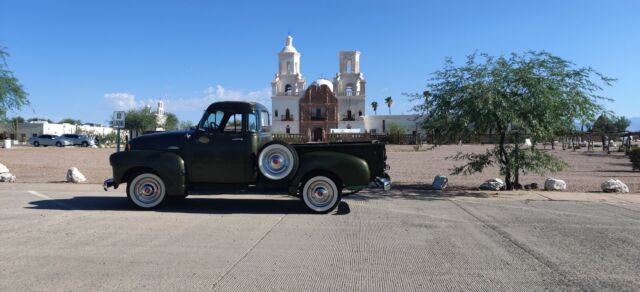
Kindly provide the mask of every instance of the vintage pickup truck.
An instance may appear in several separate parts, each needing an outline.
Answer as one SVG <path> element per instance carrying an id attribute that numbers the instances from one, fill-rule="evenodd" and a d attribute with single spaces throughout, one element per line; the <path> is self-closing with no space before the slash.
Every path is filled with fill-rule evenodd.
<path id="1" fill-rule="evenodd" d="M 110 155 L 110 163 L 113 169 L 113 178 L 106 180 L 103 185 L 105 190 L 127 183 L 127 196 L 132 203 L 143 209 L 152 209 L 162 204 L 168 197 L 183 198 L 190 194 L 221 194 L 254 191 L 270 193 L 281 191 L 299 197 L 312 212 L 326 213 L 336 208 L 340 202 L 343 193 L 353 193 L 369 186 L 389 189 L 391 182 L 387 172 L 385 144 L 376 142 L 290 144 L 274 139 L 270 129 L 269 110 L 259 103 L 226 101 L 211 104 L 197 126 L 188 131 L 175 131 L 143 135 L 129 141 L 124 150 Z"/>

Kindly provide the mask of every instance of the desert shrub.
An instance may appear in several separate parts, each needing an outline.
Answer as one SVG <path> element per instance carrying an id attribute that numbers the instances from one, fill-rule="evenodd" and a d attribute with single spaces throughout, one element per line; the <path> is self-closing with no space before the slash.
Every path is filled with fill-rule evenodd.
<path id="1" fill-rule="evenodd" d="M 640 147 L 634 147 L 630 150 L 629 154 L 630 162 L 631 160 L 633 170 L 640 170 Z"/>

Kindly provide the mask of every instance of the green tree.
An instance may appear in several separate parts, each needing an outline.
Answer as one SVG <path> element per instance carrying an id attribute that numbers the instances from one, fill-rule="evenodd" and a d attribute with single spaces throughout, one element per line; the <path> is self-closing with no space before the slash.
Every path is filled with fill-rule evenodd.
<path id="1" fill-rule="evenodd" d="M 178 129 L 179 121 L 176 115 L 172 113 L 165 113 L 166 118 L 164 126 L 164 129 L 168 131 L 173 131 Z"/>
<path id="2" fill-rule="evenodd" d="M 0 120 L 5 119 L 8 111 L 19 110 L 24 106 L 29 104 L 27 94 L 18 80 L 8 68 L 6 58 L 9 55 L 6 51 L 4 47 L 0 46 Z"/>
<path id="3" fill-rule="evenodd" d="M 81 120 L 76 120 L 69 118 L 65 118 L 61 120 L 60 119 L 59 123 L 67 123 L 76 125 L 80 125 L 82 124 Z"/>
<path id="4" fill-rule="evenodd" d="M 393 103 L 393 100 L 391 96 L 389 96 L 385 98 L 385 102 L 389 109 L 389 115 L 391 115 L 391 111 L 390 109 Z"/>
<path id="5" fill-rule="evenodd" d="M 397 144 L 399 143 L 401 138 L 405 131 L 403 127 L 398 124 L 394 122 L 391 122 L 388 127 L 387 133 L 389 140 L 389 142 L 393 144 Z"/>
<path id="6" fill-rule="evenodd" d="M 566 163 L 552 155 L 532 147 L 520 147 L 525 138 L 530 138 L 534 143 L 551 139 L 561 132 L 574 128 L 575 121 L 586 120 L 604 110 L 598 101 L 606 99 L 596 93 L 605 85 L 610 85 L 614 80 L 604 76 L 590 68 L 577 68 L 575 64 L 546 52 L 530 52 L 496 58 L 483 54 L 480 58 L 475 54 L 468 56 L 465 65 L 455 66 L 450 58 L 446 60 L 444 68 L 435 72 L 427 87 L 430 94 L 413 94 L 414 99 L 423 103 L 413 108 L 424 115 L 424 128 L 434 131 L 436 143 L 452 139 L 463 139 L 478 135 L 493 133 L 497 135 L 498 141 L 494 148 L 480 154 L 470 153 L 459 153 L 451 158 L 458 161 L 463 160 L 467 163 L 453 168 L 453 174 L 469 174 L 481 171 L 489 166 L 498 165 L 509 190 L 519 184 L 519 173 L 532 172 L 542 174 L 547 171 L 558 171 L 566 167 Z"/>
<path id="7" fill-rule="evenodd" d="M 125 120 L 125 129 L 142 133 L 146 131 L 155 130 L 157 126 L 157 120 L 156 115 L 150 108 L 146 107 L 141 109 L 134 109 L 130 110 L 126 113 Z"/>
<path id="8" fill-rule="evenodd" d="M 621 116 L 617 118 L 614 123 L 618 132 L 623 132 L 627 131 L 628 127 L 630 126 L 631 122 L 630 120 L 623 116 Z"/>
<path id="9" fill-rule="evenodd" d="M 371 104 L 371 106 L 373 110 L 375 115 L 377 115 L 377 111 L 378 105 L 377 101 L 373 101 Z"/>
<path id="10" fill-rule="evenodd" d="M 27 122 L 41 122 L 54 123 L 51 119 L 45 118 L 33 117 L 35 118 L 31 118 L 27 119 Z"/>
<path id="11" fill-rule="evenodd" d="M 181 121 L 179 124 L 178 129 L 181 130 L 190 130 L 192 126 L 193 128 L 193 123 L 190 121 Z"/>

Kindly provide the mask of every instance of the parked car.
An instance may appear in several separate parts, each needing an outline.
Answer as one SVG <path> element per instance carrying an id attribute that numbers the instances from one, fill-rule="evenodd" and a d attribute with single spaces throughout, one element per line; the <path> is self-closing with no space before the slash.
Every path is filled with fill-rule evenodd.
<path id="1" fill-rule="evenodd" d="M 60 147 L 69 146 L 73 145 L 73 142 L 63 137 L 62 137 L 55 135 L 40 135 L 40 136 L 29 138 L 28 143 L 36 147 L 43 146 L 45 147 L 50 146 L 55 146 Z"/>
<path id="2" fill-rule="evenodd" d="M 61 137 L 65 138 L 71 141 L 72 141 L 73 145 L 80 145 L 83 147 L 87 147 L 96 145 L 95 144 L 95 140 L 85 135 L 71 134 L 63 134 Z"/>
<path id="3" fill-rule="evenodd" d="M 291 144 L 273 139 L 270 129 L 269 110 L 261 104 L 252 102 L 217 102 L 209 106 L 197 127 L 188 131 L 173 131 L 140 136 L 128 142 L 124 151 L 110 155 L 110 163 L 113 169 L 113 178 L 106 180 L 103 185 L 105 191 L 110 187 L 116 188 L 121 184 L 127 183 L 127 196 L 132 203 L 141 209 L 152 209 L 163 203 L 167 197 L 184 198 L 190 193 L 207 194 L 221 194 L 248 191 L 276 191 L 299 197 L 310 211 L 318 213 L 328 213 L 339 205 L 342 195 L 348 195 L 373 185 L 388 190 L 392 184 L 387 171 L 385 144 L 376 141 L 360 142 L 301 144 Z"/>

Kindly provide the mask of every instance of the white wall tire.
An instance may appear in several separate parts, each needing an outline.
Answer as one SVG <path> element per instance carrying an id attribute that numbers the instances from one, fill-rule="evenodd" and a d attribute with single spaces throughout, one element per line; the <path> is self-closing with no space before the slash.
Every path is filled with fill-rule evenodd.
<path id="1" fill-rule="evenodd" d="M 136 176 L 127 186 L 127 195 L 130 201 L 140 208 L 145 209 L 152 209 L 163 203 L 166 198 L 166 188 L 162 179 L 157 175 L 150 173 L 143 173 Z"/>
<path id="2" fill-rule="evenodd" d="M 273 141 L 263 147 L 258 157 L 258 168 L 260 172 L 265 178 L 276 181 L 291 178 L 297 169 L 298 165 L 298 158 L 297 153 L 293 147 L 283 142 L 277 141 Z"/>
<path id="3" fill-rule="evenodd" d="M 333 180 L 326 176 L 318 175 L 310 178 L 305 182 L 302 191 L 302 199 L 307 207 L 312 211 L 316 213 L 327 213 L 335 209 L 341 201 L 341 191 Z"/>

